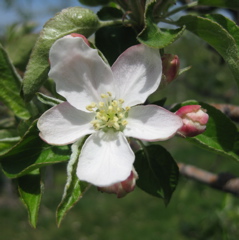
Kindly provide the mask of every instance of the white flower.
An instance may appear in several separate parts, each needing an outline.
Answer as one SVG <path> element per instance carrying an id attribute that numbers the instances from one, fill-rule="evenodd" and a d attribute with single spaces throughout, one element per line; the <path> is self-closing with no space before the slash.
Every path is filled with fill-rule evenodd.
<path id="1" fill-rule="evenodd" d="M 48 76 L 56 82 L 56 89 L 59 94 L 65 97 L 66 101 L 50 109 L 43 114 L 38 121 L 38 126 L 41 138 L 48 143 L 54 145 L 64 145 L 72 143 L 85 136 L 91 134 L 84 143 L 79 158 L 77 173 L 79 179 L 100 187 L 108 186 L 127 179 L 131 172 L 135 156 L 129 145 L 126 137 L 131 137 L 151 141 L 165 140 L 173 136 L 182 125 L 181 118 L 161 107 L 154 105 L 135 105 L 144 103 L 148 96 L 156 90 L 160 83 L 162 72 L 161 58 L 158 50 L 149 48 L 143 45 L 136 45 L 126 50 L 116 61 L 111 68 L 102 59 L 98 54 L 98 51 L 89 47 L 82 38 L 76 37 L 74 38 L 63 38 L 56 41 L 50 51 L 50 57 L 51 69 Z"/>

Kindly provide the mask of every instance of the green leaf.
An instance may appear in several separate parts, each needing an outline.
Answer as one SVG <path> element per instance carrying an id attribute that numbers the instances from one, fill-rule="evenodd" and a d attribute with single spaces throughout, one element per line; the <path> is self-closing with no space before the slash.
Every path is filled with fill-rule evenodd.
<path id="1" fill-rule="evenodd" d="M 133 45 L 138 44 L 134 30 L 128 27 L 120 26 L 116 27 L 105 27 L 98 30 L 95 35 L 95 43 L 97 47 L 104 55 L 108 61 L 110 65 L 112 65 L 120 54 L 128 48 Z"/>
<path id="2" fill-rule="evenodd" d="M 0 130 L 0 155 L 2 155 L 11 149 L 20 139 L 19 134 L 18 136 L 18 131 L 14 129 L 4 129 Z"/>
<path id="3" fill-rule="evenodd" d="M 138 34 L 137 40 L 142 43 L 150 47 L 157 48 L 161 49 L 169 45 L 179 38 L 181 36 L 185 29 L 185 27 L 180 28 L 176 29 L 160 29 L 154 21 L 153 15 L 154 5 L 158 3 L 155 1 L 147 1 L 150 2 L 146 5 L 145 16 L 145 26 L 141 33 Z"/>
<path id="4" fill-rule="evenodd" d="M 51 146 L 42 141 L 39 137 L 39 132 L 36 125 L 36 120 L 31 126 L 26 133 L 19 142 L 12 147 L 9 151 L 4 154 L 0 155 L 0 159 L 2 167 L 2 169 L 6 176 L 10 178 L 14 178 L 22 176 L 34 170 L 44 166 L 53 164 L 68 160 L 70 152 L 68 146 Z"/>
<path id="5" fill-rule="evenodd" d="M 21 80 L 14 67 L 10 61 L 6 52 L 3 48 L 1 44 L 0 45 L 0 96 L 0 100 L 8 107 L 13 111 L 15 115 L 19 117 L 19 118 L 26 119 L 30 117 L 30 113 L 29 112 L 26 108 L 25 104 L 23 100 L 20 96 L 20 92 Z"/>
<path id="6" fill-rule="evenodd" d="M 168 151 L 159 145 L 149 145 L 143 150 L 139 150 L 136 154 L 136 160 L 134 165 L 136 170 L 139 175 L 139 179 L 137 181 L 137 186 L 146 192 L 154 196 L 164 199 L 165 204 L 168 204 L 177 184 L 179 175 L 178 167 L 176 163 Z"/>
<path id="7" fill-rule="evenodd" d="M 21 201 L 23 202 L 26 207 L 28 211 L 29 221 L 31 225 L 35 228 L 37 224 L 38 214 L 40 204 L 43 191 L 43 184 L 41 180 L 40 172 L 39 170 L 35 170 L 35 171 L 28 174 L 17 179 L 18 185 L 18 189 L 20 196 Z"/>
<path id="8" fill-rule="evenodd" d="M 59 104 L 63 102 L 64 101 L 51 97 L 50 97 L 39 92 L 38 94 L 37 92 L 37 96 L 38 100 L 47 105 L 54 106 Z"/>
<path id="9" fill-rule="evenodd" d="M 78 202 L 90 185 L 89 184 L 84 182 L 80 182 L 77 176 L 76 175 L 76 170 L 81 148 L 84 142 L 84 140 L 82 139 L 72 145 L 72 152 L 70 160 L 68 163 L 67 168 L 67 180 L 61 202 L 58 207 L 56 217 L 57 215 L 57 223 L 59 227 L 64 217 L 69 210 Z"/>
<path id="10" fill-rule="evenodd" d="M 239 8 L 239 1 L 237 0 L 199 0 L 198 3 L 198 5 L 202 5 L 218 7 L 223 8 L 229 8 L 238 10 Z"/>
<path id="11" fill-rule="evenodd" d="M 9 56 L 15 66 L 22 71 L 25 71 L 26 66 L 30 56 L 32 49 L 34 46 L 38 36 L 37 34 L 29 34 L 15 38 L 9 42 L 8 42 L 6 46 L 6 50 L 9 54 Z"/>
<path id="12" fill-rule="evenodd" d="M 24 77 L 23 84 L 22 93 L 26 101 L 31 100 L 34 95 L 47 78 L 48 77 L 49 67 L 48 56 L 50 48 L 55 41 L 60 38 L 66 35 L 73 33 L 79 33 L 87 37 L 93 34 L 100 26 L 99 21 L 97 15 L 93 11 L 79 7 L 71 7 L 63 10 L 45 24 L 43 30 L 42 30 L 31 55 L 30 61 L 27 66 L 27 70 Z"/>
<path id="13" fill-rule="evenodd" d="M 214 48 L 218 51 L 218 52 L 224 59 L 227 63 L 235 78 L 239 85 L 239 53 L 237 43 L 238 45 L 238 28 L 228 19 L 224 17 L 220 17 L 216 15 L 205 15 L 208 17 L 192 16 L 182 16 L 178 21 L 177 24 L 182 26 L 185 25 L 187 30 L 192 32 L 204 40 Z M 217 22 L 213 20 L 219 20 Z"/>
<path id="14" fill-rule="evenodd" d="M 205 103 L 192 100 L 181 103 L 172 110 L 175 111 L 182 106 L 189 105 L 201 105 L 205 109 L 206 109 L 209 116 L 209 120 L 207 124 L 207 127 L 205 132 L 195 137 L 191 138 L 187 138 L 187 140 L 192 142 L 206 149 L 231 158 L 235 160 L 239 161 L 238 149 L 236 147 L 237 135 L 238 135 L 236 126 L 227 116 L 217 109 Z"/>
<path id="15" fill-rule="evenodd" d="M 237 24 L 233 21 L 220 14 L 208 14 L 204 16 L 211 20 L 216 22 L 222 26 L 234 39 L 236 43 L 239 52 L 239 28 Z"/>

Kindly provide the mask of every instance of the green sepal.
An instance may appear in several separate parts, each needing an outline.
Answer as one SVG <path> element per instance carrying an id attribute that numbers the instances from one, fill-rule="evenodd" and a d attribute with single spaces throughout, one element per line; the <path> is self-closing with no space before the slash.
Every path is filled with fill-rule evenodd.
<path id="1" fill-rule="evenodd" d="M 76 175 L 76 171 L 78 160 L 81 150 L 83 144 L 85 139 L 81 139 L 72 145 L 71 150 L 72 148 L 72 153 L 69 161 L 67 167 L 67 180 L 62 198 L 62 199 L 57 209 L 56 215 L 58 227 L 61 223 L 63 219 L 66 214 L 81 198 L 90 185 L 89 184 L 85 182 L 81 182 Z"/>
<path id="2" fill-rule="evenodd" d="M 205 103 L 192 100 L 177 104 L 172 110 L 174 113 L 178 109 L 183 106 L 190 105 L 201 105 L 203 109 L 206 109 L 208 116 L 209 114 L 209 119 L 207 124 L 206 131 L 194 137 L 190 138 L 186 138 L 187 140 L 196 144 L 210 151 L 226 156 L 235 160 L 239 161 L 239 153 L 237 145 L 239 141 L 238 137 L 238 133 L 236 125 L 224 114 L 219 110 L 212 106 Z"/>
<path id="3" fill-rule="evenodd" d="M 24 77 L 22 91 L 25 100 L 27 101 L 31 100 L 34 95 L 38 90 L 41 85 L 47 80 L 47 76 L 49 71 L 49 60 L 48 62 L 50 48 L 56 40 L 72 33 L 78 33 L 88 37 L 94 33 L 100 26 L 98 18 L 96 14 L 91 10 L 79 7 L 72 7 L 63 10 L 45 24 L 42 30 L 31 55 L 30 61 L 27 66 L 27 70 Z"/>
<path id="4" fill-rule="evenodd" d="M 18 178 L 17 180 L 18 186 L 18 190 L 20 197 L 21 200 L 26 207 L 28 211 L 28 215 L 30 224 L 35 228 L 37 224 L 38 214 L 43 192 L 43 183 L 41 179 L 40 171 L 41 170 L 37 169 L 32 172 L 28 173 L 28 174 Z"/>
<path id="5" fill-rule="evenodd" d="M 163 198 L 165 204 L 168 204 L 175 189 L 177 185 L 179 176 L 179 172 L 177 164 L 172 157 L 168 151 L 159 145 L 150 145 L 141 150 L 136 152 L 136 158 L 134 166 L 139 176 L 139 178 L 136 183 L 139 188 L 152 195 L 159 198 Z"/>
<path id="6" fill-rule="evenodd" d="M 6 176 L 10 178 L 14 178 L 22 176 L 29 173 L 34 170 L 48 165 L 54 164 L 65 161 L 69 160 L 70 151 L 68 146 L 52 146 L 47 144 L 39 138 L 39 132 L 36 125 L 37 121 L 36 119 L 32 124 L 28 130 L 18 143 L 15 144 L 9 151 L 5 153 L 0 155 L 0 159 L 3 171 Z"/>

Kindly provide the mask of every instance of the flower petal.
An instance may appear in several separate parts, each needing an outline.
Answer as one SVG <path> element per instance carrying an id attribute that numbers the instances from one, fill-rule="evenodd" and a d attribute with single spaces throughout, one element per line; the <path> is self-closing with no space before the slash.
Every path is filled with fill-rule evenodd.
<path id="1" fill-rule="evenodd" d="M 100 187 L 109 186 L 115 183 L 123 181 L 127 179 L 131 172 L 135 156 L 122 132 L 117 132 L 109 131 L 106 133 L 102 131 L 98 131 L 90 136 L 86 141 L 81 151 L 78 164 L 77 171 L 77 175 L 80 180 L 86 181 Z"/>
<path id="2" fill-rule="evenodd" d="M 145 102 L 148 96 L 155 91 L 158 87 L 160 83 L 162 74 L 162 63 L 160 55 L 159 50 L 150 48 L 140 44 L 135 46 L 131 47 L 124 52 L 119 57 L 113 65 L 112 69 L 115 80 L 116 87 L 117 91 L 116 96 L 117 99 L 122 98 L 125 102 L 125 106 L 133 106 Z"/>
<path id="3" fill-rule="evenodd" d="M 98 51 L 89 47 L 82 38 L 77 37 L 73 38 L 63 38 L 56 41 L 51 48 L 50 53 L 50 59 L 51 69 L 48 76 L 56 82 L 56 89 L 58 93 L 66 98 L 71 105 L 83 111 L 87 111 L 86 106 L 93 102 L 100 102 L 100 94 L 114 91 L 112 70 L 110 68 L 102 59 L 98 54 Z"/>
<path id="4" fill-rule="evenodd" d="M 177 131 L 183 124 L 181 118 L 167 110 L 158 106 L 154 105 L 149 105 L 145 106 L 136 106 L 131 108 L 127 119 L 128 123 L 123 133 L 127 136 L 145 140 L 148 141 L 152 141 L 165 140 L 173 136 Z"/>
<path id="5" fill-rule="evenodd" d="M 39 119 L 37 124 L 40 131 L 40 137 L 45 141 L 50 144 L 55 145 L 64 145 L 75 142 L 78 139 L 88 134 L 95 132 L 93 125 L 89 122 L 94 119 L 95 113 L 89 113 L 81 111 L 73 107 L 67 102 L 64 102 L 50 109 L 43 114 Z"/>

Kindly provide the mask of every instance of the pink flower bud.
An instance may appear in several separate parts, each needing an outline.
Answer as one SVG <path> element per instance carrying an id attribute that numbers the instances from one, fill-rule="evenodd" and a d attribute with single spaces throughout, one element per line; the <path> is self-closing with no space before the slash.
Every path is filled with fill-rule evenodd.
<path id="1" fill-rule="evenodd" d="M 88 40 L 84 35 L 76 33 L 72 33 L 63 37 L 66 38 L 73 38 L 71 37 L 75 38 L 73 37 L 79 37 L 83 39 L 88 46 L 90 46 L 90 44 Z"/>
<path id="2" fill-rule="evenodd" d="M 138 180 L 138 175 L 134 168 L 133 169 L 129 177 L 125 180 L 121 182 L 117 183 L 114 184 L 107 187 L 98 187 L 98 190 L 102 192 L 111 193 L 116 194 L 118 198 L 121 198 L 128 194 L 130 192 L 134 190 L 136 183 L 137 178 Z"/>
<path id="3" fill-rule="evenodd" d="M 178 75 L 180 67 L 180 61 L 178 56 L 177 55 L 169 54 L 164 54 L 162 57 L 163 74 L 163 78 L 162 81 L 163 85 L 166 85 L 172 82 Z"/>
<path id="4" fill-rule="evenodd" d="M 188 137 L 193 137 L 204 132 L 206 129 L 206 125 L 208 121 L 209 117 L 205 109 L 202 109 L 200 105 L 188 105 L 180 108 L 175 114 L 182 118 L 183 122 L 183 126 L 179 129 L 177 133 L 183 136 Z"/>

